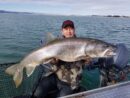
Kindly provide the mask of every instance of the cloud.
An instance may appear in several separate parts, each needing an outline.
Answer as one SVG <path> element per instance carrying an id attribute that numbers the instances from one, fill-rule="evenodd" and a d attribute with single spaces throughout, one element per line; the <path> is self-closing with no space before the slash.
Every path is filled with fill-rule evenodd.
<path id="1" fill-rule="evenodd" d="M 124 14 L 124 15 L 128 14 L 130 15 L 129 11 L 130 9 L 129 4 L 130 6 L 130 1 L 128 0 L 0 0 L 0 3 L 8 3 L 12 4 L 10 3 L 24 4 L 29 6 L 33 5 L 34 6 L 34 10 L 32 11 L 35 11 L 35 7 L 36 8 L 38 12 L 38 8 L 40 8 L 39 11 L 45 13 L 43 12 L 53 13 L 51 12 L 55 13 L 59 13 L 63 14 L 62 13 L 70 15 L 68 14 L 75 14 L 86 15 L 97 14 L 101 15 L 106 14 L 104 15 L 109 14 L 122 14 L 120 15 Z M 41 11 L 42 6 L 43 8 Z"/>

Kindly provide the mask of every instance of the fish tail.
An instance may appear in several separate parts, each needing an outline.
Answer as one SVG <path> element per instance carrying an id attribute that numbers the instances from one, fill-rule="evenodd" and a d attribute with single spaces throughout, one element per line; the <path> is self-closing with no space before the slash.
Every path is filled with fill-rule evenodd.
<path id="1" fill-rule="evenodd" d="M 6 73 L 13 76 L 13 79 L 15 83 L 16 87 L 16 88 L 21 84 L 23 77 L 23 68 L 19 68 L 20 65 L 21 67 L 20 62 L 19 64 L 15 64 L 9 67 L 5 70 Z"/>

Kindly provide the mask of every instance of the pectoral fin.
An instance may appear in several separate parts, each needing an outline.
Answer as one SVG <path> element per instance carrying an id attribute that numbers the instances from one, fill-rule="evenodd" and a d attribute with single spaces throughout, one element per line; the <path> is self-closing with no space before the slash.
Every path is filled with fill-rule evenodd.
<path id="1" fill-rule="evenodd" d="M 85 60 L 91 58 L 90 56 L 80 56 L 76 58 L 76 61 L 83 60 Z"/>
<path id="2" fill-rule="evenodd" d="M 49 63 L 54 64 L 58 62 L 58 59 L 54 58 L 47 58 L 42 60 L 42 64 L 46 64 Z"/>

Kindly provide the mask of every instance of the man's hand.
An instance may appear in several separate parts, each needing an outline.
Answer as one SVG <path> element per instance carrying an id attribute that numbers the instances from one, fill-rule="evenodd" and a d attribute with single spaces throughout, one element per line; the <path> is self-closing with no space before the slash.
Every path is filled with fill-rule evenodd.
<path id="1" fill-rule="evenodd" d="M 50 63 L 50 64 L 55 65 L 57 65 L 59 61 L 59 59 L 53 58 Z"/>

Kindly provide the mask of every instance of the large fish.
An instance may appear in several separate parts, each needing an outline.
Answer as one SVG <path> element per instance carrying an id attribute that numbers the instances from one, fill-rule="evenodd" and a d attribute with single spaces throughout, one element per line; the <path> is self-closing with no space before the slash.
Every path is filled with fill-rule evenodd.
<path id="1" fill-rule="evenodd" d="M 6 69 L 6 73 L 13 75 L 13 79 L 15 83 L 16 87 L 17 87 L 21 84 L 23 76 L 23 69 L 26 68 L 26 72 L 28 77 L 32 74 L 36 66 L 37 66 L 40 64 L 45 64 L 50 62 L 55 58 L 63 61 L 70 62 L 76 61 L 89 58 L 90 58 L 109 57 L 115 55 L 116 47 L 116 46 L 105 42 L 100 40 L 89 38 L 68 38 L 64 39 L 60 39 L 54 40 L 45 45 L 39 49 L 36 50 L 27 55 L 20 63 L 13 65 Z"/>

